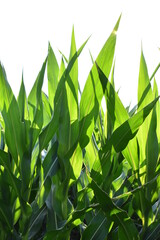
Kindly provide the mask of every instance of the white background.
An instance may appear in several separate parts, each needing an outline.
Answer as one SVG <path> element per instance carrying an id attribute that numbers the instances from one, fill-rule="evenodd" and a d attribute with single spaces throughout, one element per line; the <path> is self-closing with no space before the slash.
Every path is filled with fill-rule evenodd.
<path id="1" fill-rule="evenodd" d="M 17 96 L 21 82 L 22 72 L 23 71 L 25 85 L 28 94 L 35 80 L 44 60 L 47 55 L 48 47 L 48 42 L 50 42 L 59 63 L 61 58 L 58 49 L 64 53 L 68 57 L 69 53 L 72 28 L 74 24 L 77 48 L 92 34 L 90 39 L 79 58 L 79 79 L 81 88 L 83 88 L 91 66 L 89 49 L 95 59 L 111 32 L 120 14 L 122 14 L 117 40 L 116 53 L 115 81 L 116 89 L 120 89 L 119 96 L 126 107 L 130 102 L 134 105 L 137 101 L 137 95 L 138 77 L 140 56 L 142 47 L 148 67 L 149 75 L 150 76 L 160 61 L 160 53 L 159 49 L 160 45 L 160 5 L 159 1 L 154 0 L 150 1 L 144 0 L 58 0 L 43 0 L 13 0 L 0 1 L 0 60 L 6 69 L 8 80 L 16 96 Z M 156 81 L 160 87 L 160 74 L 156 74 Z M 47 91 L 47 81 L 44 84 L 44 90 Z"/>

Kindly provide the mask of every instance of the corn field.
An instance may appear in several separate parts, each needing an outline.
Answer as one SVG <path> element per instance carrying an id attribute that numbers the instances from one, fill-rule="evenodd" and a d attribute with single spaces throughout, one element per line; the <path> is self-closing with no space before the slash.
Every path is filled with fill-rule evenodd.
<path id="1" fill-rule="evenodd" d="M 114 59 L 117 35 L 120 19 L 119 18 L 111 34 L 105 43 L 96 60 L 91 57 L 93 64 L 88 76 L 84 89 L 81 91 L 78 79 L 78 58 L 89 39 L 77 50 L 73 27 L 71 39 L 70 55 L 68 59 L 62 54 L 60 66 L 50 45 L 48 47 L 48 53 L 35 82 L 27 97 L 23 77 L 17 99 L 8 82 L 4 67 L 0 63 L 0 240 L 41 240 L 70 240 L 136 240 L 140 239 L 151 240 L 160 240 L 160 105 L 157 85 L 155 75 L 159 67 L 156 68 L 151 77 L 149 77 L 146 62 L 142 50 L 140 61 L 138 84 L 137 105 L 132 109 L 124 107 L 115 89 L 114 70 L 116 64 Z M 48 94 L 44 93 L 42 89 L 45 71 L 47 71 L 48 89 Z M 105 99 L 106 106 L 102 108 L 102 99 Z"/>

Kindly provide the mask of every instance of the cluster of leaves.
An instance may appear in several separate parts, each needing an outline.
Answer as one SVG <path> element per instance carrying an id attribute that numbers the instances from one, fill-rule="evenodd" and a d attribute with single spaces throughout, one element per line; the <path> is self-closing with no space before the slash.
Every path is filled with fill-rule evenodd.
<path id="1" fill-rule="evenodd" d="M 124 107 L 114 87 L 114 56 L 116 41 L 116 33 L 118 29 L 120 17 L 113 31 L 104 45 L 92 67 L 88 76 L 83 92 L 80 91 L 78 80 L 78 57 L 82 51 L 87 41 L 76 51 L 74 32 L 72 30 L 71 46 L 69 60 L 63 55 L 60 67 L 49 43 L 48 56 L 44 62 L 29 96 L 26 95 L 23 78 L 17 100 L 7 80 L 4 68 L 0 64 L 0 198 L 0 239 L 43 239 L 47 240 L 54 239 L 60 240 L 75 239 L 89 240 L 120 239 L 126 240 L 141 239 L 151 240 L 160 238 L 160 164 L 159 160 L 160 146 L 160 106 L 157 87 L 155 79 L 152 89 L 151 82 L 154 75 L 149 79 L 146 63 L 142 51 L 140 63 L 138 91 L 138 104 L 130 111 Z M 46 66 L 48 79 L 48 97 L 42 90 L 44 75 Z M 106 113 L 102 108 L 101 103 L 104 96 L 106 103 Z"/>

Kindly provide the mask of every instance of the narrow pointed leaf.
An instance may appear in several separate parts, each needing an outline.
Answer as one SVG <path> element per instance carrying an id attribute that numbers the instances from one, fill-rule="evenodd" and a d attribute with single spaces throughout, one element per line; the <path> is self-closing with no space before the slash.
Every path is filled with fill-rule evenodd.
<path id="1" fill-rule="evenodd" d="M 50 122 L 45 128 L 40 135 L 39 139 L 40 145 L 40 150 L 41 152 L 43 148 L 46 147 L 46 146 L 52 138 L 57 130 L 59 122 L 59 115 L 60 113 L 59 104 L 61 104 L 62 91 L 64 86 L 65 80 L 67 76 L 70 72 L 76 60 L 82 51 L 88 40 L 79 48 L 79 49 L 74 55 L 70 61 L 66 69 L 61 78 L 55 95 L 54 104 L 54 112 L 52 118 Z"/>
<path id="2" fill-rule="evenodd" d="M 146 172 L 141 179 L 143 185 L 145 182 L 145 176 L 147 182 L 152 178 L 154 177 L 155 171 L 155 167 L 157 162 L 158 156 L 158 142 L 156 132 L 156 113 L 155 108 L 145 121 L 143 125 L 141 126 L 137 136 L 138 138 L 139 147 L 140 155 L 140 174 Z M 142 51 L 141 56 L 139 73 L 138 92 L 138 110 L 142 109 L 145 106 L 155 98 L 152 90 L 151 85 L 148 74 L 148 71 L 146 63 L 144 56 Z M 149 198 L 149 193 L 147 194 Z M 150 166 L 152 165 L 153 167 Z"/>
<path id="3" fill-rule="evenodd" d="M 102 85 L 101 82 L 100 82 L 96 66 L 96 62 L 98 65 L 106 75 L 108 78 L 110 73 L 113 61 L 114 54 L 116 42 L 116 32 L 118 29 L 120 18 L 119 18 L 115 27 L 112 32 L 110 36 L 104 45 L 104 46 L 100 52 L 90 72 L 88 77 L 81 97 L 80 108 L 80 130 L 79 139 L 81 147 L 82 148 L 84 148 L 88 143 L 90 138 L 93 131 L 94 125 L 98 115 L 101 101 L 105 90 L 106 83 L 105 81 Z"/>
<path id="4" fill-rule="evenodd" d="M 0 110 L 2 114 L 4 120 L 5 126 L 5 134 L 6 140 L 9 150 L 11 153 L 14 160 L 18 167 L 18 161 L 19 157 L 21 159 L 25 151 L 25 133 L 23 124 L 20 119 L 20 114 L 18 104 L 12 91 L 7 79 L 4 68 L 0 64 L 0 100 L 1 98 L 0 105 Z"/>
<path id="5" fill-rule="evenodd" d="M 48 57 L 47 68 L 48 84 L 48 90 L 49 102 L 52 109 L 53 109 L 54 98 L 56 91 L 58 83 L 59 66 L 58 65 L 55 55 L 51 46 L 49 42 L 48 51 Z"/>
<path id="6" fill-rule="evenodd" d="M 23 77 L 22 75 L 22 80 L 20 89 L 17 101 L 18 103 L 21 117 L 21 121 L 24 122 L 24 120 L 29 120 L 29 117 L 28 106 L 26 92 L 23 79 Z"/>
<path id="7" fill-rule="evenodd" d="M 32 150 L 36 142 L 40 132 L 43 125 L 43 107 L 41 91 L 43 83 L 44 76 L 46 64 L 47 59 L 46 59 L 42 66 L 35 83 L 30 93 L 28 98 L 29 108 L 30 117 L 32 124 L 31 126 L 30 135 L 31 148 Z"/>

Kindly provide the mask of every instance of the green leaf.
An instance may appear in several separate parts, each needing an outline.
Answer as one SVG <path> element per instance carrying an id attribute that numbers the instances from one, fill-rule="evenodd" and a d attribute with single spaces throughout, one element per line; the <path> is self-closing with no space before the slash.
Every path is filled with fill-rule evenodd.
<path id="1" fill-rule="evenodd" d="M 70 72 L 66 75 L 65 84 L 62 94 L 62 99 L 60 109 L 61 107 L 59 126 L 58 132 L 59 148 L 59 154 L 62 158 L 70 150 L 75 143 L 78 137 L 79 130 L 78 125 L 78 59 L 76 59 Z M 74 27 L 72 31 L 71 45 L 69 61 L 73 58 L 76 53 L 76 46 L 74 32 Z"/>
<path id="2" fill-rule="evenodd" d="M 50 149 L 44 159 L 42 164 L 40 177 L 40 183 L 39 188 L 37 192 L 36 199 L 38 202 L 39 207 L 42 207 L 49 193 L 51 186 L 51 179 L 57 172 L 59 168 L 58 161 L 57 152 L 58 146 L 57 142 L 55 142 Z"/>
<path id="3" fill-rule="evenodd" d="M 78 59 L 76 59 L 71 70 L 69 74 L 66 75 L 65 83 L 63 88 L 61 92 L 61 99 L 62 97 L 61 105 L 58 107 L 61 109 L 59 119 L 59 126 L 57 135 L 58 135 L 59 144 L 59 148 L 58 153 L 61 158 L 63 158 L 70 150 L 75 143 L 78 137 L 79 130 L 78 125 Z M 72 57 L 76 54 L 76 44 L 75 42 L 74 27 L 72 31 L 71 45 L 69 61 L 71 61 Z"/>
<path id="4" fill-rule="evenodd" d="M 5 124 L 5 135 L 7 144 L 10 152 L 11 152 L 12 156 L 18 167 L 18 159 L 22 157 L 25 150 L 25 134 L 23 125 L 21 121 L 20 120 L 20 114 L 18 104 L 12 91 L 7 79 L 4 68 L 0 64 L 0 100 L 1 98 L 0 105 L 0 110 L 2 114 Z"/>
<path id="5" fill-rule="evenodd" d="M 0 213 L 2 216 L 5 223 L 6 224 L 7 224 L 9 231 L 12 231 L 13 229 L 13 218 L 11 208 L 5 204 L 1 199 L 0 202 Z"/>
<path id="6" fill-rule="evenodd" d="M 144 237 L 145 240 L 154 240 L 152 239 L 157 240 L 160 238 L 160 226 L 159 222 L 155 222 L 151 224 L 147 229 L 143 237 Z"/>
<path id="7" fill-rule="evenodd" d="M 159 96 L 140 111 L 136 113 L 133 117 L 130 118 L 126 121 L 119 127 L 115 130 L 109 142 L 113 144 L 115 150 L 118 152 L 122 151 L 127 145 L 129 141 L 130 140 L 134 137 L 138 130 L 140 126 L 144 121 L 149 114 L 151 110 L 152 110 L 159 98 Z M 118 136 L 122 136 L 120 137 L 118 139 Z"/>
<path id="8" fill-rule="evenodd" d="M 30 138 L 31 148 L 32 150 L 36 142 L 40 132 L 43 125 L 43 107 L 41 91 L 43 83 L 44 76 L 46 64 L 47 59 L 46 59 L 42 66 L 35 83 L 29 95 L 28 100 L 30 117 L 31 123 L 32 123 L 30 133 Z"/>
<path id="9" fill-rule="evenodd" d="M 20 89 L 17 101 L 18 103 L 21 117 L 21 121 L 24 122 L 24 120 L 29 120 L 29 115 L 28 106 L 26 93 L 23 79 L 23 74 L 22 76 L 22 80 Z"/>
<path id="10" fill-rule="evenodd" d="M 118 29 L 120 18 L 119 18 L 115 27 L 112 32 L 110 36 L 104 45 L 104 46 L 100 52 L 90 72 L 88 77 L 81 97 L 80 106 L 80 131 L 79 138 L 80 144 L 82 149 L 88 144 L 94 128 L 94 125 L 96 121 L 99 111 L 101 101 L 105 90 L 106 82 L 102 83 L 99 80 L 98 71 L 97 73 L 96 63 L 102 69 L 108 78 L 110 73 L 113 61 L 114 54 L 116 42 L 116 32 Z"/>
<path id="11" fill-rule="evenodd" d="M 153 100 L 154 97 L 153 94 L 150 81 L 149 79 L 147 66 L 146 63 L 143 53 L 142 51 L 141 53 L 140 66 L 139 73 L 138 90 L 138 108 L 139 110 L 143 108 L 146 105 Z"/>
<path id="12" fill-rule="evenodd" d="M 107 194 L 106 192 L 102 191 L 98 185 L 92 180 L 90 185 L 92 189 L 93 189 L 97 200 L 100 204 L 101 208 L 105 213 L 108 219 L 108 221 L 114 222 L 117 226 L 119 230 L 119 239 L 122 240 L 127 240 L 140 239 L 139 236 L 138 232 L 134 224 L 130 218 L 125 211 L 119 208 L 115 205 Z"/>
<path id="13" fill-rule="evenodd" d="M 107 219 L 104 213 L 100 210 L 99 210 L 97 214 L 93 218 L 89 224 L 84 231 L 82 235 L 82 240 L 86 240 L 90 239 L 95 240 L 102 240 L 106 239 L 106 238 L 108 234 L 109 229 L 112 223 L 108 222 L 107 223 Z"/>
<path id="14" fill-rule="evenodd" d="M 74 55 L 70 61 L 66 69 L 61 78 L 57 88 L 54 100 L 54 112 L 52 116 L 52 118 L 50 122 L 44 129 L 40 135 L 39 138 L 40 147 L 40 151 L 42 151 L 47 145 L 54 135 L 57 130 L 59 123 L 60 108 L 58 107 L 61 105 L 63 89 L 64 87 L 65 81 L 69 75 L 70 72 L 76 60 L 82 51 L 88 40 L 87 38 L 87 40 L 79 49 Z"/>
<path id="15" fill-rule="evenodd" d="M 72 174 L 73 172 L 72 178 L 76 180 L 77 180 L 80 175 L 82 167 L 83 162 L 82 151 L 79 145 L 80 144 L 78 144 L 74 152 L 73 153 L 73 154 L 69 161 L 70 161 L 70 166 L 72 169 Z M 68 174 L 69 176 L 69 173 Z"/>
<path id="16" fill-rule="evenodd" d="M 113 152 L 113 147 L 114 149 L 114 151 L 119 152 L 125 149 L 128 143 L 136 134 L 140 126 L 148 115 L 155 105 L 156 102 L 158 101 L 159 97 L 158 97 L 144 108 L 136 114 L 123 123 L 123 124 L 114 131 L 111 137 L 107 142 L 105 146 L 103 147 L 101 153 L 100 152 L 100 157 L 101 165 L 99 162 L 98 167 L 96 162 L 94 167 L 93 165 L 93 169 L 96 173 L 96 174 L 100 173 L 102 171 L 104 176 L 103 177 L 104 179 L 106 172 L 105 174 L 106 169 L 105 164 L 108 164 L 108 160 Z M 93 177 L 94 175 L 95 173 L 93 173 Z"/>
<path id="17" fill-rule="evenodd" d="M 50 122 L 52 114 L 52 112 L 48 97 L 47 96 L 44 92 L 42 92 L 42 96 L 43 108 L 43 127 L 44 127 Z"/>
<path id="18" fill-rule="evenodd" d="M 156 109 L 155 106 L 152 112 L 152 116 L 149 128 L 148 135 L 147 143 L 146 148 L 146 166 L 147 164 L 146 173 L 146 182 L 148 182 L 152 180 L 155 176 L 156 169 L 158 158 L 159 153 L 158 150 L 158 141 L 156 131 L 156 126 L 157 124 L 156 119 L 157 121 L 156 113 Z M 147 189 L 147 197 L 149 201 L 151 199 L 153 194 L 152 190 L 153 186 L 149 186 Z"/>
<path id="19" fill-rule="evenodd" d="M 105 96 L 107 109 L 106 118 L 107 138 L 109 139 L 111 136 L 113 130 L 114 130 L 122 124 L 127 120 L 128 120 L 129 116 L 127 112 L 113 86 L 108 80 L 106 76 L 104 74 L 99 68 L 97 64 L 99 75 L 101 82 L 105 82 L 106 81 L 107 83 L 105 91 Z M 134 139 L 128 143 L 127 147 L 123 150 L 123 154 L 130 164 L 135 171 L 137 170 L 139 166 L 138 157 L 138 153 L 137 142 L 136 138 L 132 138 Z"/>
<path id="20" fill-rule="evenodd" d="M 66 68 L 65 65 L 63 57 L 62 57 L 60 66 L 58 79 L 60 80 L 63 75 L 63 73 L 64 73 Z"/>
<path id="21" fill-rule="evenodd" d="M 22 196 L 21 193 L 21 181 L 14 176 L 11 170 L 11 168 L 8 154 L 5 152 L 1 150 L 0 151 L 0 165 L 4 166 L 7 172 L 10 185 L 12 186 L 16 194 L 19 199 L 21 206 L 22 212 L 27 216 L 29 216 L 30 215 L 32 210 L 31 209 L 30 205 L 26 202 L 24 201 Z"/>
<path id="22" fill-rule="evenodd" d="M 157 100 L 156 109 L 157 123 L 159 123 L 160 119 L 160 102 L 158 101 Z M 160 124 L 157 124 L 157 128 L 156 131 L 158 140 L 159 148 L 159 152 L 160 150 Z M 153 90 L 155 97 L 158 97 L 158 87 L 156 82 L 154 79 L 154 86 Z"/>
<path id="23" fill-rule="evenodd" d="M 49 42 L 48 49 L 48 57 L 47 68 L 48 84 L 48 90 L 49 102 L 52 109 L 53 109 L 53 107 L 54 99 L 58 83 L 59 68 L 55 55 L 51 46 Z"/>
<path id="24" fill-rule="evenodd" d="M 158 158 L 158 142 L 156 132 L 156 118 L 157 120 L 156 113 L 156 109 L 153 109 L 152 113 L 149 116 L 145 121 L 143 125 L 140 128 L 137 136 L 138 138 L 139 147 L 140 155 L 140 174 L 142 173 L 143 177 L 141 177 L 142 184 L 144 184 L 146 180 L 147 182 L 155 176 L 155 171 Z M 143 109 L 141 108 L 145 106 L 154 99 L 154 95 L 151 86 L 148 74 L 147 66 L 145 60 L 144 56 L 142 51 L 141 55 L 140 66 L 139 74 L 138 93 L 138 110 Z M 148 196 L 149 199 L 149 190 L 147 194 Z M 145 172 L 147 174 L 143 174 Z"/>
<path id="25" fill-rule="evenodd" d="M 33 238 L 39 231 L 42 226 L 43 223 L 45 219 L 47 213 L 47 209 L 45 205 L 39 209 L 37 209 L 33 212 L 30 222 L 29 231 L 28 229 L 29 234 L 28 238 L 29 240 L 32 239 L 33 239 Z"/>
<path id="26" fill-rule="evenodd" d="M 91 138 L 89 143 L 88 144 L 85 148 L 85 152 L 86 151 L 84 156 L 84 160 L 83 160 L 85 164 L 87 166 L 87 170 L 88 168 L 90 172 L 91 170 L 93 165 L 98 154 L 98 152 L 95 147 L 93 141 L 93 139 Z"/>
<path id="27" fill-rule="evenodd" d="M 22 80 L 20 89 L 17 101 L 18 103 L 20 114 L 21 121 L 24 123 L 25 133 L 25 138 L 26 148 L 28 149 L 30 142 L 29 136 L 30 124 L 31 126 L 30 122 L 28 106 L 28 104 L 25 88 L 23 78 L 23 74 L 22 76 Z"/>

